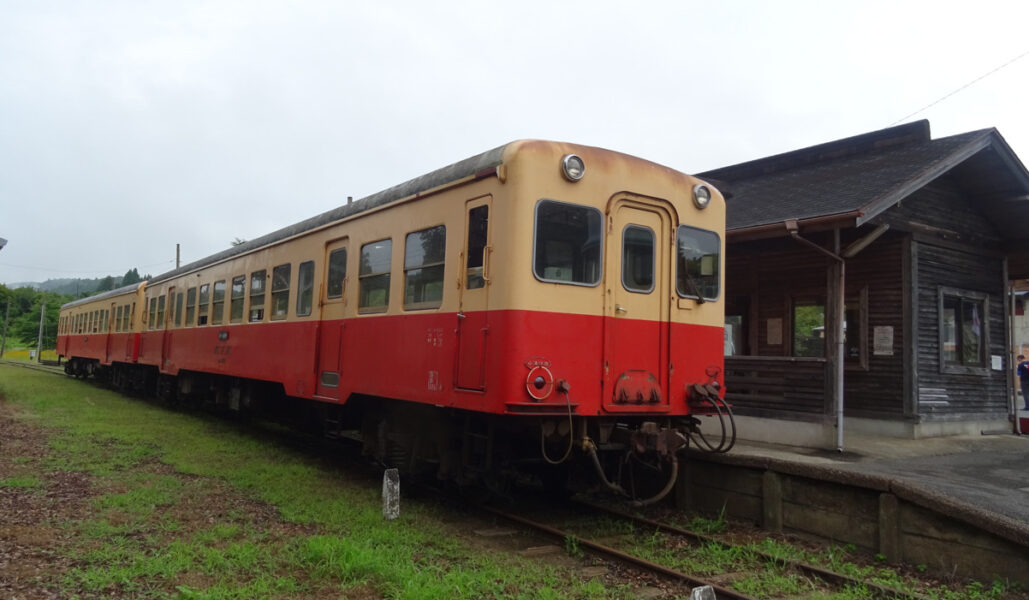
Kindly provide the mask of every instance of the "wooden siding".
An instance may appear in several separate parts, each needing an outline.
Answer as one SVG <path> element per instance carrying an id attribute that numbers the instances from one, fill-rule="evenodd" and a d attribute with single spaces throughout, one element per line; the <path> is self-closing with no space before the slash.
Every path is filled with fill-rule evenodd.
<path id="1" fill-rule="evenodd" d="M 835 410 L 827 401 L 825 362 L 803 366 L 800 372 L 817 379 L 801 385 L 791 378 L 790 369 L 797 370 L 799 364 L 791 359 L 792 299 L 827 298 L 829 259 L 815 250 L 789 238 L 734 244 L 727 251 L 727 314 L 734 314 L 734 308 L 745 313 L 744 334 L 751 338 L 743 347 L 758 350 L 747 356 L 726 358 L 726 383 L 728 397 L 742 414 L 765 414 L 773 410 L 809 414 L 814 412 L 832 414 Z M 904 414 L 903 303 L 902 255 L 905 235 L 888 233 L 846 262 L 846 298 L 848 303 L 859 303 L 863 290 L 867 300 L 863 342 L 868 368 L 862 368 L 860 360 L 848 360 L 845 373 L 845 414 L 873 418 L 895 418 Z M 894 343 L 891 354 L 873 355 L 873 331 L 876 326 L 893 328 Z M 768 338 L 768 319 L 782 319 L 782 344 L 770 344 Z M 871 228 L 845 233 L 841 242 L 844 247 Z M 806 236 L 826 248 L 830 247 L 830 235 Z M 781 362 L 776 365 L 769 363 L 767 357 L 781 357 Z M 765 361 L 752 363 L 748 359 L 755 356 Z M 791 385 L 796 392 L 786 392 Z M 861 329 L 859 322 L 851 326 Z"/>

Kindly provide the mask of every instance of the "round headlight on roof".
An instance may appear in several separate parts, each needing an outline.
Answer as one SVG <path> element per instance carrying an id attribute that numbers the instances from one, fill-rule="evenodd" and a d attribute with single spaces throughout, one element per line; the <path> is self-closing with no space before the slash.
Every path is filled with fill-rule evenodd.
<path id="1" fill-rule="evenodd" d="M 585 173 L 586 167 L 582 158 L 575 154 L 567 154 L 562 159 L 562 170 L 564 175 L 569 181 L 576 182 L 582 179 Z"/>
<path id="2" fill-rule="evenodd" d="M 703 209 L 707 207 L 711 199 L 711 193 L 709 188 L 706 185 L 698 184 L 693 187 L 693 201 L 698 209 Z"/>

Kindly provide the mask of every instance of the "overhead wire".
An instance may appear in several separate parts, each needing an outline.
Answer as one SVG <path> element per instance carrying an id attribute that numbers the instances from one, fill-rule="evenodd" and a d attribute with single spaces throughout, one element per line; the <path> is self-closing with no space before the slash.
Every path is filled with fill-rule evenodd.
<path id="1" fill-rule="evenodd" d="M 901 118 L 889 125 L 891 127 L 901 123 L 912 117 L 921 113 L 979 82 L 989 76 L 999 71 L 1021 59 L 1029 54 L 1029 50 L 1026 51 L 984 74 L 941 97 L 929 104 L 912 113 Z"/>

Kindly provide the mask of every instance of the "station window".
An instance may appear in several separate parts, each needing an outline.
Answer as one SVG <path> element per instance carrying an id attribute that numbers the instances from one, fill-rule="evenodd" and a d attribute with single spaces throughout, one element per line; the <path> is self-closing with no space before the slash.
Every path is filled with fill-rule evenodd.
<path id="1" fill-rule="evenodd" d="M 212 304 L 211 317 L 211 324 L 222 324 L 224 313 L 224 309 L 226 286 L 226 280 L 221 280 L 214 283 Z"/>
<path id="2" fill-rule="evenodd" d="M 684 297 L 701 298 L 705 300 L 716 300 L 720 293 L 720 253 L 721 247 L 719 235 L 714 232 L 683 225 L 678 228 L 676 244 L 677 252 L 676 286 L 679 295 Z"/>
<path id="3" fill-rule="evenodd" d="M 537 204 L 536 211 L 534 260 L 534 274 L 540 281 L 594 286 L 601 281 L 601 246 L 603 219 L 601 212 L 594 208 L 569 204 L 550 200 L 542 200 Z"/>
<path id="4" fill-rule="evenodd" d="M 159 329 L 163 329 L 165 325 L 164 316 L 165 318 L 166 299 L 164 295 L 161 295 L 158 299 L 158 303 L 157 318 L 156 327 Z"/>
<path id="5" fill-rule="evenodd" d="M 425 309 L 438 308 L 442 302 L 444 282 L 444 265 L 446 234 L 445 226 L 442 225 L 407 234 L 405 245 L 404 282 L 404 309 Z"/>
<path id="6" fill-rule="evenodd" d="M 793 348 L 792 357 L 825 357 L 825 345 L 826 305 L 824 297 L 816 298 L 797 298 L 793 300 L 792 317 L 793 328 L 792 339 Z"/>
<path id="7" fill-rule="evenodd" d="M 469 223 L 466 266 L 466 289 L 478 289 L 485 286 L 484 271 L 484 255 L 488 240 L 488 220 L 489 206 L 483 205 L 470 209 L 469 214 Z"/>
<path id="8" fill-rule="evenodd" d="M 244 310 L 245 284 L 245 275 L 239 275 L 232 279 L 230 306 L 230 321 L 234 323 L 241 322 Z"/>
<path id="9" fill-rule="evenodd" d="M 327 294 L 327 298 L 340 298 L 343 293 L 346 274 L 346 268 L 347 248 L 340 248 L 331 252 L 329 258 L 328 271 Z"/>
<path id="10" fill-rule="evenodd" d="M 387 239 L 363 245 L 361 249 L 361 259 L 359 271 L 359 297 L 358 308 L 360 313 L 367 313 L 384 312 L 388 309 L 389 299 L 390 275 L 392 252 L 392 239 Z"/>
<path id="11" fill-rule="evenodd" d="M 197 326 L 203 326 L 208 324 L 208 318 L 210 294 L 210 284 L 204 284 L 199 287 L 198 308 L 198 313 Z"/>
<path id="12" fill-rule="evenodd" d="M 182 323 L 183 298 L 183 294 L 181 291 L 176 294 L 175 311 L 175 327 L 181 327 Z"/>
<path id="13" fill-rule="evenodd" d="M 278 320 L 284 319 L 288 316 L 289 296 L 289 291 L 291 272 L 291 264 L 283 264 L 273 268 L 271 292 L 271 320 Z"/>
<path id="14" fill-rule="evenodd" d="M 157 310 L 157 298 L 151 298 L 149 305 L 149 312 L 148 329 L 155 329 Z"/>
<path id="15" fill-rule="evenodd" d="M 186 299 L 186 310 L 185 327 L 192 327 L 195 323 L 197 288 L 187 288 Z"/>
<path id="16" fill-rule="evenodd" d="M 260 270 L 251 273 L 250 300 L 250 305 L 249 322 L 261 322 L 264 318 L 264 310 L 266 270 Z"/>
<path id="17" fill-rule="evenodd" d="M 621 276 L 623 287 L 630 292 L 647 293 L 651 292 L 654 288 L 655 252 L 655 234 L 650 228 L 634 225 L 629 225 L 622 231 L 622 265 Z"/>
<path id="18" fill-rule="evenodd" d="M 305 261 L 300 264 L 298 270 L 297 309 L 297 316 L 307 316 L 311 314 L 313 303 L 314 271 L 314 261 Z"/>
<path id="19" fill-rule="evenodd" d="M 941 372 L 979 374 L 988 374 L 987 365 L 987 350 L 989 346 L 989 309 L 988 294 L 942 287 L 938 290 L 940 353 Z"/>

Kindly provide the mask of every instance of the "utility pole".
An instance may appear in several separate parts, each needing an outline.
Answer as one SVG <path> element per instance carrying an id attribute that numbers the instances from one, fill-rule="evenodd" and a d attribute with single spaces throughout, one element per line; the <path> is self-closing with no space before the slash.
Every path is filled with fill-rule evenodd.
<path id="1" fill-rule="evenodd" d="M 180 245 L 178 242 L 176 245 L 176 260 L 175 262 L 177 270 L 180 266 Z"/>
<path id="2" fill-rule="evenodd" d="M 42 363 L 43 340 L 45 317 L 45 302 L 41 302 L 41 312 L 37 346 L 37 362 Z"/>
<path id="3" fill-rule="evenodd" d="M 9 316 L 11 301 L 9 297 L 7 304 L 3 329 L 3 335 L 1 340 L 0 338 L 0 358 L 2 358 L 5 349 L 7 332 L 8 328 Z"/>

